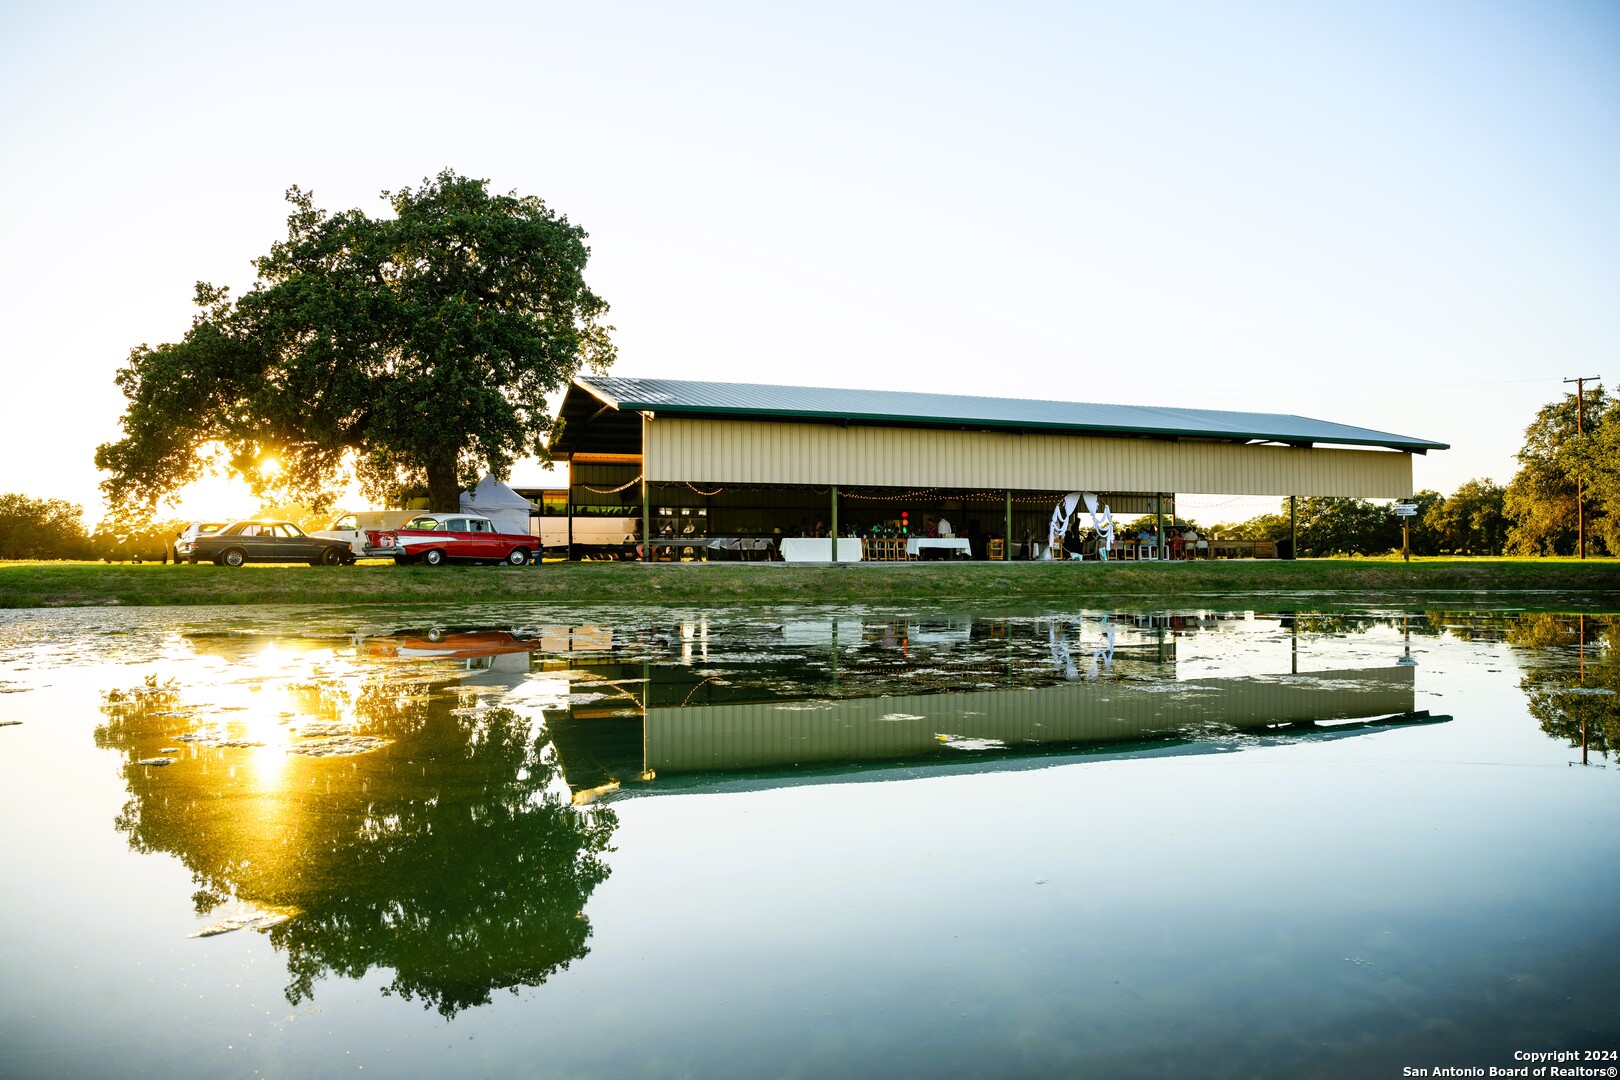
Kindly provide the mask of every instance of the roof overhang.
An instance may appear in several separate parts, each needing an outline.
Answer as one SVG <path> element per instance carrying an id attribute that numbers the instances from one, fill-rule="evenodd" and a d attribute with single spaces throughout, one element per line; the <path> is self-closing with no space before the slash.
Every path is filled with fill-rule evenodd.
<path id="1" fill-rule="evenodd" d="M 1446 443 L 1292 415 L 878 391 L 589 376 L 575 377 L 559 414 L 564 426 L 552 448 L 553 455 L 566 458 L 578 448 L 569 433 L 592 429 L 592 449 L 609 449 L 598 438 L 620 443 L 639 438 L 640 414 L 947 429 L 1078 434 L 1130 438 L 1277 444 L 1305 448 L 1321 445 L 1373 447 L 1418 454 L 1450 448 Z"/>

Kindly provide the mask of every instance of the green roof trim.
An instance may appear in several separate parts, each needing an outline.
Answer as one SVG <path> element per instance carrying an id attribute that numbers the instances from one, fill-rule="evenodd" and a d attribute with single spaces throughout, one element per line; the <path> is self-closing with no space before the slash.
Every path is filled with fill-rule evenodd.
<path id="1" fill-rule="evenodd" d="M 1450 444 L 1294 415 L 951 395 L 944 394 L 594 376 L 578 376 L 573 382 L 606 404 L 623 411 L 702 416 L 747 417 L 1065 432 L 1088 434 L 1274 442 L 1296 445 L 1326 444 L 1379 447 L 1413 453 L 1449 449 Z"/>

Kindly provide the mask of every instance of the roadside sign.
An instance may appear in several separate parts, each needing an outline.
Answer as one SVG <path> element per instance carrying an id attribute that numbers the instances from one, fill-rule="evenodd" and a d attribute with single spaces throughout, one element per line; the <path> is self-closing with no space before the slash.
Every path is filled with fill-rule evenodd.
<path id="1" fill-rule="evenodd" d="M 1408 517 L 1417 515 L 1418 509 L 1417 505 L 1408 503 L 1394 503 L 1392 509 L 1397 516 Z"/>

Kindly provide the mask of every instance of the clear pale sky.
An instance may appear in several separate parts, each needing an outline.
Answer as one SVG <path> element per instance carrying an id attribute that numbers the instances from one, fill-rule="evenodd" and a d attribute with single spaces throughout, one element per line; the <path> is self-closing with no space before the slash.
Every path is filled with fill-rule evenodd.
<path id="1" fill-rule="evenodd" d="M 0 9 L 0 187 L 0 490 L 75 500 L 99 519 L 95 445 L 116 438 L 123 400 L 112 378 L 134 344 L 176 340 L 188 326 L 195 280 L 248 287 L 254 258 L 284 233 L 286 187 L 312 189 L 321 207 L 386 212 L 377 195 L 450 168 L 544 200 L 591 233 L 590 283 L 613 307 L 620 375 L 811 384 L 1296 413 L 1453 443 L 1415 462 L 1416 486 L 1448 492 L 1474 476 L 1509 481 L 1525 424 L 1576 375 L 1620 379 L 1620 8 L 1612 3 L 1359 3 L 637 4 L 9 4 Z M 1214 500 L 1201 518 L 1233 521 L 1277 502 Z M 541 469 L 527 463 L 513 479 L 538 483 Z"/>

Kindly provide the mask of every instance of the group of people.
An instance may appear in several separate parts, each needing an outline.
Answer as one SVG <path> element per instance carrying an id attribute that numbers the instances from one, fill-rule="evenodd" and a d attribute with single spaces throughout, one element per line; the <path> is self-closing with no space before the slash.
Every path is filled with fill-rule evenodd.
<path id="1" fill-rule="evenodd" d="M 841 522 L 840 526 L 843 536 L 897 536 L 903 534 L 900 524 L 879 523 L 866 530 L 855 524 Z M 919 535 L 928 538 L 956 538 L 954 525 L 942 515 L 940 516 L 925 516 L 923 530 Z M 817 518 L 812 526 L 807 519 L 802 519 L 797 536 L 821 538 L 829 535 L 823 519 Z"/>
<path id="2" fill-rule="evenodd" d="M 1181 531 L 1170 529 L 1165 544 L 1161 547 L 1156 529 L 1152 527 L 1144 527 L 1137 533 L 1137 542 L 1140 548 L 1154 548 L 1160 558 L 1179 559 L 1196 557 L 1197 545 L 1200 538 L 1196 529 L 1189 527 Z"/>
<path id="3" fill-rule="evenodd" d="M 1137 530 L 1134 537 L 1140 557 L 1155 557 L 1175 560 L 1197 558 L 1200 536 L 1196 529 L 1189 527 L 1183 530 L 1168 529 L 1166 541 L 1161 545 L 1157 530 L 1150 525 Z M 1114 544 L 1107 528 L 1101 533 L 1080 524 L 1080 517 L 1077 513 L 1070 519 L 1064 537 L 1064 548 L 1069 558 L 1107 557 L 1104 553 L 1113 548 Z M 1026 546 L 1033 540 L 1032 534 L 1025 533 Z"/>

